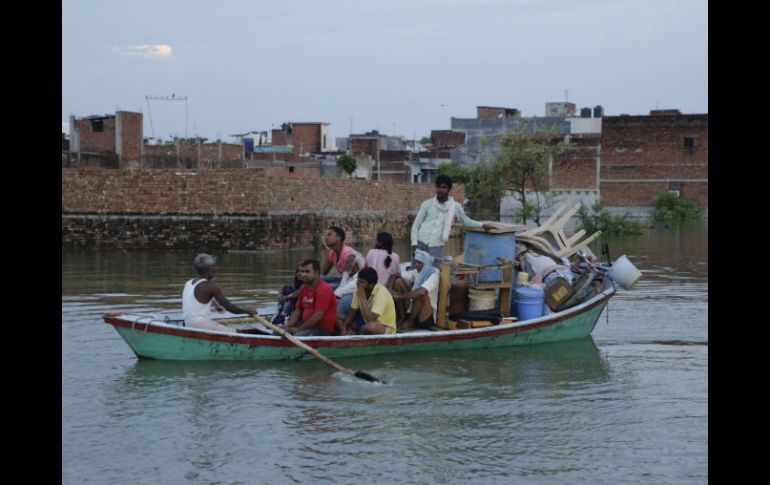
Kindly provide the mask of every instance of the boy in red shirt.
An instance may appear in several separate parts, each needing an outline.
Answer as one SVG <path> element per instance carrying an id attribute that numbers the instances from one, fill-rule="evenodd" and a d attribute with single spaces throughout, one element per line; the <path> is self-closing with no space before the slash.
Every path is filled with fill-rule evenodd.
<path id="1" fill-rule="evenodd" d="M 303 284 L 296 305 L 295 309 L 286 325 L 285 330 L 290 333 L 297 336 L 324 336 L 333 335 L 336 319 L 336 298 L 331 287 L 321 279 L 320 270 L 320 263 L 316 260 L 305 260 L 299 267 L 299 279 Z"/>

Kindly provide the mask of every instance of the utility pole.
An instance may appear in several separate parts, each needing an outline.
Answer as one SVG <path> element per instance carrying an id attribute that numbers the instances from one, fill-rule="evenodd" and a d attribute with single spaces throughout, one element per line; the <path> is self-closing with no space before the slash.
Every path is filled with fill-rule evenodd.
<path id="1" fill-rule="evenodd" d="M 377 148 L 377 177 L 378 183 L 381 179 L 380 174 L 380 137 L 379 132 L 376 136 Z"/>

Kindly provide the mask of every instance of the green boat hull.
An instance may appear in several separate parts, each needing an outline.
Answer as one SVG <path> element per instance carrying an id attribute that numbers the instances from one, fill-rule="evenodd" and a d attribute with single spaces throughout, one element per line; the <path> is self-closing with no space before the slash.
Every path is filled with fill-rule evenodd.
<path id="1" fill-rule="evenodd" d="M 340 358 L 401 352 L 446 351 L 530 345 L 577 339 L 590 335 L 614 290 L 612 289 L 573 309 L 529 322 L 466 330 L 409 333 L 383 336 L 320 337 L 301 339 L 330 358 Z M 127 321 L 119 316 L 107 314 L 104 321 L 113 325 L 138 357 L 167 360 L 267 360 L 314 359 L 312 355 L 279 337 L 238 334 L 226 334 L 186 329 L 182 327 L 144 323 L 140 320 Z"/>

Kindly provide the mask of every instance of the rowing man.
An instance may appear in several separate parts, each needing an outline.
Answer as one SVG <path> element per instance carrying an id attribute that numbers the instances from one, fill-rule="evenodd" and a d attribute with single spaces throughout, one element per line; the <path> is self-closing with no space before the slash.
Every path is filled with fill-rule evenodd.
<path id="1" fill-rule="evenodd" d="M 256 313 L 256 308 L 243 308 L 233 304 L 224 296 L 220 288 L 213 280 L 216 274 L 216 258 L 207 254 L 200 254 L 194 258 L 194 266 L 200 277 L 187 281 L 184 287 L 182 298 L 182 309 L 185 326 L 209 330 L 229 332 L 233 332 L 237 330 L 215 322 L 210 318 L 211 306 L 214 301 L 229 312 L 236 314 L 247 314 L 253 318 Z"/>

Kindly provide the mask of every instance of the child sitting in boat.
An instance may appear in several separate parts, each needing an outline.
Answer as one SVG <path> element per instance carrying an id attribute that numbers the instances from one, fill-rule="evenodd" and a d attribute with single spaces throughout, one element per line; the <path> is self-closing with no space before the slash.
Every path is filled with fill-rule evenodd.
<path id="1" fill-rule="evenodd" d="M 378 275 L 378 283 L 384 286 L 390 290 L 396 277 L 400 272 L 400 256 L 392 251 L 393 239 L 389 233 L 385 232 L 378 232 L 376 238 L 375 248 L 370 250 L 366 256 L 366 267 L 370 267 L 375 269 Z"/>
<path id="2" fill-rule="evenodd" d="M 291 315 L 293 312 L 302 282 L 299 280 L 300 264 L 298 264 L 295 269 L 294 281 L 292 285 L 284 285 L 280 292 L 281 293 L 278 298 L 278 308 L 275 316 L 272 322 L 276 325 L 282 326 Z"/>

